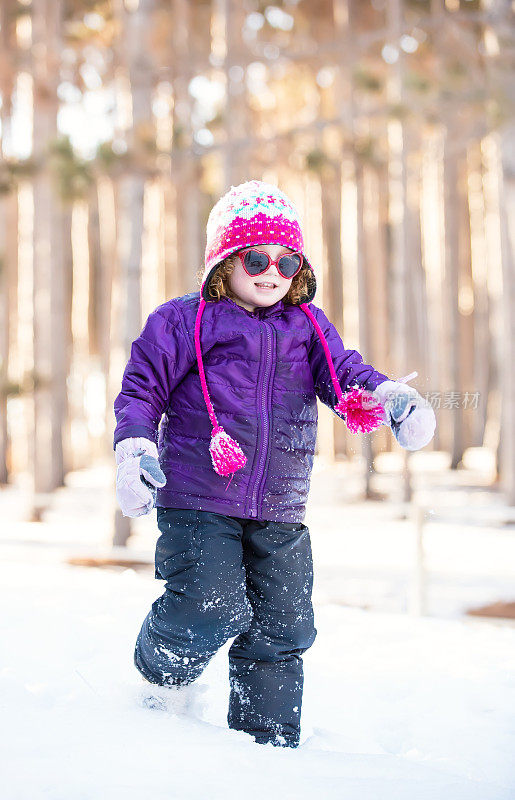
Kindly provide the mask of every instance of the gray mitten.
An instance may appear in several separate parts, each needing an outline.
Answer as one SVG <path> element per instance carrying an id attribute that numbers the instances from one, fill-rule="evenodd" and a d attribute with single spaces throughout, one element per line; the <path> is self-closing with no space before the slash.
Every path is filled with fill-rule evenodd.
<path id="1" fill-rule="evenodd" d="M 155 443 L 143 437 L 129 437 L 120 441 L 116 444 L 115 455 L 117 465 L 116 484 L 116 497 L 124 516 L 136 517 L 149 513 L 155 505 L 156 497 L 156 487 L 163 487 L 166 483 L 166 478 L 160 468 L 158 458 L 158 451 Z"/>
<path id="2" fill-rule="evenodd" d="M 389 424 L 397 440 L 402 447 L 409 450 L 417 450 L 427 445 L 433 437 L 436 425 L 435 414 L 428 402 L 412 387 L 406 385 L 405 381 L 413 376 L 408 376 L 401 381 L 385 381 L 377 386 L 373 393 L 385 409 L 385 423 Z"/>
<path id="3" fill-rule="evenodd" d="M 144 453 L 140 459 L 140 464 L 141 480 L 148 488 L 152 495 L 154 505 L 155 505 L 157 493 L 157 485 L 164 485 L 166 482 L 166 478 L 159 465 L 159 461 L 148 454 Z"/>

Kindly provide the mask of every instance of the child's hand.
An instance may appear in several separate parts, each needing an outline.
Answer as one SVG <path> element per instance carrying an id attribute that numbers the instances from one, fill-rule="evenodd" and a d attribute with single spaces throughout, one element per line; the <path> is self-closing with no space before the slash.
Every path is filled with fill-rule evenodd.
<path id="1" fill-rule="evenodd" d="M 385 409 L 385 423 L 389 424 L 396 438 L 401 446 L 409 450 L 417 450 L 427 445 L 433 437 L 436 425 L 435 413 L 429 403 L 412 387 L 403 382 L 391 381 L 387 380 L 377 386 L 373 393 Z"/>
<path id="2" fill-rule="evenodd" d="M 116 497 L 124 516 L 136 517 L 149 513 L 154 506 L 156 494 L 156 487 L 165 486 L 166 479 L 159 465 L 157 449 L 155 443 L 142 437 L 134 437 L 125 439 L 117 443 L 115 453 L 116 461 L 118 465 L 116 481 Z"/>

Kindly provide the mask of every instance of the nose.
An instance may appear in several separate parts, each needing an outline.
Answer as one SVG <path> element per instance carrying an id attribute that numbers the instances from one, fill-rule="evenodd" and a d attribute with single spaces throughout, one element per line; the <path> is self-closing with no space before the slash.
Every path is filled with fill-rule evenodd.
<path id="1" fill-rule="evenodd" d="M 272 277 L 279 278 L 279 273 L 275 264 L 270 264 L 266 271 L 262 274 L 267 276 L 268 277 Z"/>

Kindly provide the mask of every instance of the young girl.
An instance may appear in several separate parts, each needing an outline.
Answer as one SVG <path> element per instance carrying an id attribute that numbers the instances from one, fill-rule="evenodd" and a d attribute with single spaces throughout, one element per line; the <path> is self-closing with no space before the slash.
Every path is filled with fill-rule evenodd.
<path id="1" fill-rule="evenodd" d="M 316 635 L 311 598 L 313 576 L 309 530 L 303 522 L 315 447 L 318 397 L 350 425 L 357 416 L 361 431 L 389 423 L 402 446 L 415 450 L 430 442 L 435 428 L 434 412 L 413 388 L 391 380 L 364 362 L 357 350 L 346 350 L 338 333 L 321 310 L 311 303 L 316 289 L 315 273 L 306 255 L 297 212 L 288 197 L 275 186 L 253 180 L 232 188 L 213 208 L 208 219 L 205 267 L 201 290 L 167 301 L 150 314 L 140 335 L 134 342 L 114 406 L 117 423 L 114 435 L 117 468 L 117 498 L 125 516 L 135 517 L 149 512 L 156 501 L 159 536 L 156 547 L 155 578 L 166 580 L 165 591 L 152 605 L 137 639 L 134 658 L 138 671 L 151 683 L 177 686 L 194 682 L 223 643 L 235 636 L 229 651 L 229 727 L 252 734 L 256 742 L 292 747 L 299 745 L 303 679 L 302 654 L 313 644 Z M 356 399 L 365 388 L 369 402 L 356 411 Z"/>

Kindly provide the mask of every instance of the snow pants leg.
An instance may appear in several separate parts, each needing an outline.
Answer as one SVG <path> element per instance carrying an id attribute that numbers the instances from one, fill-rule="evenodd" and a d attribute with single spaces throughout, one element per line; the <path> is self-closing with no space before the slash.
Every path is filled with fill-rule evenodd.
<path id="1" fill-rule="evenodd" d="M 253 735 L 257 742 L 292 747 L 299 745 L 303 681 L 302 655 L 314 642 L 316 635 L 311 599 L 313 579 L 311 547 L 308 527 L 300 523 L 247 521 L 244 526 L 243 541 L 244 560 L 247 576 L 247 594 L 254 612 L 250 628 L 235 638 L 229 651 L 230 694 L 228 720 L 229 727 L 245 731 Z"/>
<path id="2" fill-rule="evenodd" d="M 224 643 L 249 627 L 253 612 L 246 595 L 246 574 L 242 559 L 242 525 L 233 518 L 209 512 L 157 507 L 157 518 L 160 535 L 156 544 L 155 565 L 155 577 L 166 580 L 164 593 L 156 599 L 142 625 L 135 647 L 134 664 L 148 681 L 162 685 L 190 683 L 200 675 L 211 658 Z"/>

